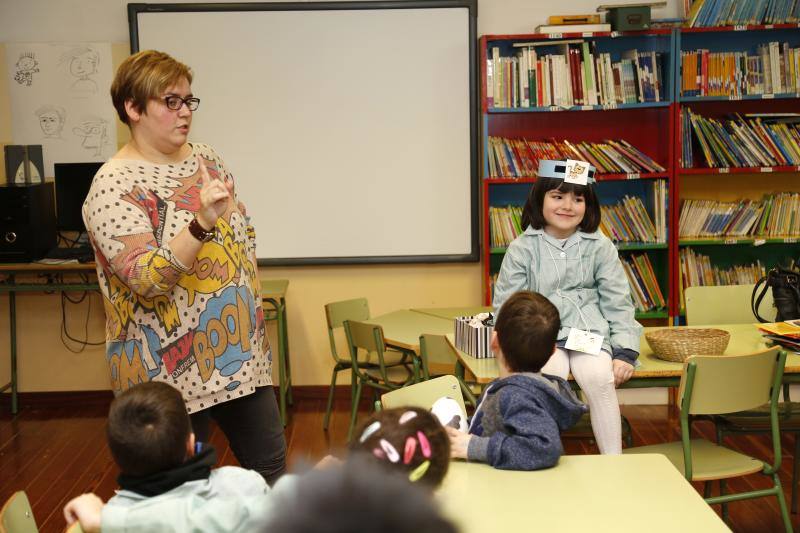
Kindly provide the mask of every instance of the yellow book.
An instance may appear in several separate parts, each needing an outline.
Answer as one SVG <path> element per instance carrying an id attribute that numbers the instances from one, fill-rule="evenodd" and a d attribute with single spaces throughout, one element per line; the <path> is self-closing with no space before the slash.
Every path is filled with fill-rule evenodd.
<path id="1" fill-rule="evenodd" d="M 599 24 L 602 22 L 599 14 L 581 14 L 579 15 L 556 15 L 548 17 L 548 25 L 590 24 Z"/>
<path id="2" fill-rule="evenodd" d="M 771 323 L 767 323 L 757 324 L 758 329 L 768 333 L 793 338 L 800 338 L 800 320 L 790 320 L 790 321 Z"/>

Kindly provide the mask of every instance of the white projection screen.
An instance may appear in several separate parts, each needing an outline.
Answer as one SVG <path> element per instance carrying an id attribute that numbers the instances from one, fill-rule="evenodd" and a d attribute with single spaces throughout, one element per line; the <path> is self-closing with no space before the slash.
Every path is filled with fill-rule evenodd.
<path id="1" fill-rule="evenodd" d="M 222 156 L 235 178 L 238 197 L 245 203 L 256 229 L 258 258 L 261 265 L 361 263 L 462 262 L 479 260 L 476 57 L 476 0 L 435 1 L 203 4 L 132 4 L 128 6 L 132 50 L 160 49 L 189 65 L 194 72 L 193 92 L 202 102 L 194 115 L 190 140 L 211 144 Z"/>

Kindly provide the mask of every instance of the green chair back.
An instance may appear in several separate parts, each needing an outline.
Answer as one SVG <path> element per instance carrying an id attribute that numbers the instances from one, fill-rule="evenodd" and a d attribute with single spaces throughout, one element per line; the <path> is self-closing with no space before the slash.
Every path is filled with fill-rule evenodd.
<path id="1" fill-rule="evenodd" d="M 771 395 L 779 352 L 778 346 L 764 351 L 746 355 L 716 356 L 700 355 L 688 357 L 687 364 L 694 366 L 693 385 L 691 391 L 691 400 L 688 406 L 688 415 L 713 414 L 724 414 L 756 408 L 769 403 Z M 688 372 L 684 372 L 681 381 L 679 397 L 683 398 L 688 389 Z"/>
<path id="2" fill-rule="evenodd" d="M 430 378 L 431 373 L 435 374 L 452 373 L 455 369 L 455 364 L 457 357 L 452 346 L 448 341 L 445 335 L 423 334 L 419 337 L 420 343 L 420 356 L 422 363 L 423 378 L 426 380 Z"/>
<path id="3" fill-rule="evenodd" d="M 366 298 L 353 299 L 326 304 L 325 309 L 329 340 L 332 356 L 337 363 L 347 360 L 339 354 L 335 340 L 335 330 L 343 326 L 344 320 L 351 320 L 362 321 L 366 320 L 370 317 L 368 302 Z"/>
<path id="4" fill-rule="evenodd" d="M 0 510 L 0 530 L 9 533 L 39 533 L 28 498 L 24 491 L 17 491 L 6 502 Z"/>
<path id="5" fill-rule="evenodd" d="M 703 325 L 749 323 L 758 322 L 751 309 L 751 299 L 754 285 L 750 285 L 702 286 L 688 287 L 685 292 L 686 317 L 688 325 Z M 767 291 L 759 307 L 759 315 L 768 320 L 774 320 L 776 313 L 773 303 L 771 291 Z"/>
<path id="6" fill-rule="evenodd" d="M 383 331 L 381 326 L 352 320 L 345 320 L 343 323 L 347 339 L 352 364 L 356 375 L 361 376 L 368 381 L 373 381 L 373 379 L 363 373 L 363 368 L 359 368 L 359 363 L 364 363 L 371 362 L 369 358 L 370 354 L 376 354 L 378 369 L 380 373 L 380 379 L 385 382 L 389 381 L 387 376 L 386 367 L 384 356 L 385 347 Z M 365 354 L 359 361 L 361 351 Z"/>
<path id="7" fill-rule="evenodd" d="M 418 407 L 424 409 L 430 409 L 434 402 L 440 398 L 445 397 L 453 398 L 457 402 L 464 413 L 467 413 L 460 385 L 455 376 L 446 375 L 440 377 L 407 386 L 397 390 L 385 393 L 381 397 L 381 403 L 384 408 L 409 407 Z"/>

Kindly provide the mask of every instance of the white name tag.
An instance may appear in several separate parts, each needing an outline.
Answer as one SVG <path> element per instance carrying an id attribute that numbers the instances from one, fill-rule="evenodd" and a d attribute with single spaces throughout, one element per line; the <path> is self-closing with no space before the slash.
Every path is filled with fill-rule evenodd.
<path id="1" fill-rule="evenodd" d="M 568 159 L 566 161 L 566 171 L 564 181 L 567 183 L 582 185 L 587 185 L 589 174 L 589 164 L 585 162 Z"/>
<path id="2" fill-rule="evenodd" d="M 601 352 L 603 340 L 603 336 L 598 335 L 587 331 L 575 328 L 571 328 L 565 346 L 566 349 L 597 355 Z"/>

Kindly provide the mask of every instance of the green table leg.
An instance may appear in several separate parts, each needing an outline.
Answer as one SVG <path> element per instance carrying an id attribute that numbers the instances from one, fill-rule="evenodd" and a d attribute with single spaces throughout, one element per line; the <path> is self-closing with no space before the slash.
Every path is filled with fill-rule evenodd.
<path id="1" fill-rule="evenodd" d="M 279 405 L 282 424 L 286 427 L 287 421 L 286 407 L 287 401 L 291 402 L 290 373 L 288 359 L 288 330 L 286 322 L 286 310 L 285 301 L 282 297 L 279 302 L 273 298 L 264 298 L 263 302 L 271 304 L 276 316 L 267 318 L 265 312 L 265 320 L 277 322 L 277 332 L 278 336 L 277 351 L 279 386 Z"/>
<path id="2" fill-rule="evenodd" d="M 11 390 L 11 409 L 12 415 L 17 414 L 18 410 L 17 353 L 16 318 L 15 293 L 9 291 L 9 309 L 10 331 L 10 360 L 11 380 L 10 384 Z"/>

